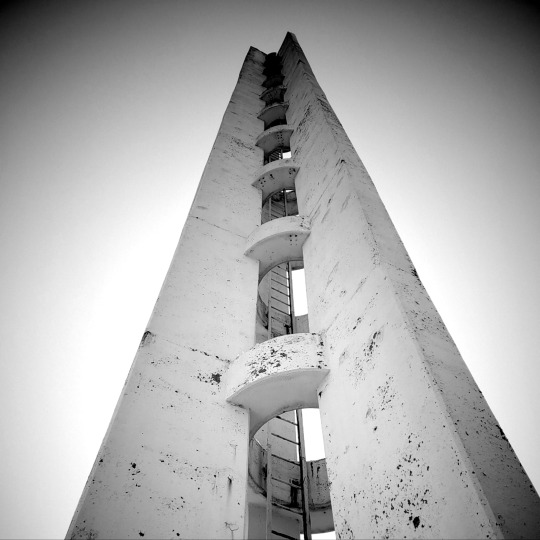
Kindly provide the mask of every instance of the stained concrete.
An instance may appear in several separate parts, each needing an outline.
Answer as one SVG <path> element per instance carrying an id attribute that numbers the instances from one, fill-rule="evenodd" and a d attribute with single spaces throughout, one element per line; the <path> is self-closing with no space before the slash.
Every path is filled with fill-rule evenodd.
<path id="1" fill-rule="evenodd" d="M 258 263 L 244 256 L 246 238 L 261 221 L 261 194 L 250 184 L 262 163 L 264 152 L 253 143 L 264 126 L 257 117 L 264 103 L 258 98 L 262 91 L 264 54 L 253 48 L 248 53 L 204 172 L 173 260 L 111 422 L 68 532 L 67 538 L 244 538 L 246 529 L 249 411 L 225 402 L 221 380 L 234 358 L 254 345 L 258 270 Z"/>
<path id="2" fill-rule="evenodd" d="M 309 217 L 312 232 L 303 247 L 310 330 L 323 336 L 325 357 L 331 372 L 321 387 L 319 400 L 336 530 L 340 538 L 381 537 L 464 538 L 535 537 L 540 533 L 540 500 L 497 423 L 428 296 L 369 177 L 324 94 L 294 36 L 289 34 L 280 49 L 289 105 L 287 120 L 294 129 L 291 140 L 294 161 L 301 167 L 295 181 L 300 214 Z"/>
<path id="3" fill-rule="evenodd" d="M 224 379 L 225 392 L 229 395 L 228 401 L 241 406 L 250 411 L 250 435 L 253 436 L 258 429 L 270 419 L 282 412 L 299 408 L 317 408 L 317 390 L 328 374 L 323 355 L 323 342 L 318 334 L 301 333 L 278 337 L 258 344 L 235 360 L 233 369 L 229 369 Z"/>
<path id="4" fill-rule="evenodd" d="M 279 52 L 283 70 L 270 81 L 264 73 L 265 54 L 251 47 L 243 65 L 169 271 L 68 533 L 68 538 L 241 538 L 260 536 L 264 528 L 264 497 L 249 479 L 250 438 L 275 413 L 320 405 L 328 475 L 318 486 L 329 490 L 335 527 L 338 538 L 535 538 L 540 536 L 540 500 L 461 357 L 426 292 L 370 178 L 321 89 L 295 37 L 288 33 Z M 273 265 L 291 258 L 304 261 L 309 313 L 309 332 L 262 342 L 257 307 L 259 281 Z M 294 180 L 299 216 L 280 218 L 261 225 L 261 207 L 272 188 L 263 185 L 278 168 L 288 188 Z M 260 112 L 277 94 L 287 102 L 287 125 L 265 129 Z M 264 154 L 279 146 L 291 146 L 292 163 L 262 167 Z M 298 521 L 276 510 L 275 521 L 298 536 Z M 295 178 L 284 173 L 293 162 Z"/>

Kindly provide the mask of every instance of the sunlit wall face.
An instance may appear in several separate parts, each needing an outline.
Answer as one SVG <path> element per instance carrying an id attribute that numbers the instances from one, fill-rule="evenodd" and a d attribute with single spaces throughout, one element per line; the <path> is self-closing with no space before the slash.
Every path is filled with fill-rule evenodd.
<path id="1" fill-rule="evenodd" d="M 2 190 L 0 220 L 3 278 L 0 282 L 4 392 L 0 396 L 2 411 L 2 514 L 0 536 L 11 538 L 59 538 L 65 534 L 163 281 L 193 196 L 249 44 L 267 52 L 276 50 L 288 29 L 297 34 L 319 81 L 375 183 L 420 276 L 493 411 L 535 485 L 540 485 L 537 449 L 540 445 L 537 340 L 540 323 L 540 288 L 538 284 L 540 205 L 540 70 L 539 15 L 535 3 L 485 2 L 273 2 L 275 9 L 233 0 L 226 2 L 133 2 L 3 3 L 0 9 L 0 158 Z"/>

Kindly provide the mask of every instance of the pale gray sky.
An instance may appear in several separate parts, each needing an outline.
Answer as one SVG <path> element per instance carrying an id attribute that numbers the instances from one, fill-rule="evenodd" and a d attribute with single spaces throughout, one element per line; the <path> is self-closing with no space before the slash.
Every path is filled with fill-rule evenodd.
<path id="1" fill-rule="evenodd" d="M 190 204 L 249 45 L 267 52 L 277 51 L 288 29 L 296 34 L 319 81 L 373 179 L 425 285 L 479 385 L 536 487 L 540 487 L 539 447 L 540 251 L 540 16 L 535 3 L 519 2 L 233 2 L 17 2 L 0 4 L 0 215 L 2 368 L 0 474 L 0 536 L 4 538 L 58 538 L 65 534 L 165 275 Z"/>

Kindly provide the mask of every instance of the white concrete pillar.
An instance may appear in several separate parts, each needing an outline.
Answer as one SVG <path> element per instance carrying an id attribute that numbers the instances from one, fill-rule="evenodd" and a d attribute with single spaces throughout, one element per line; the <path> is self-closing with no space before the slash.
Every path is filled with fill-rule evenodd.
<path id="1" fill-rule="evenodd" d="M 68 538 L 244 538 L 245 532 L 249 412 L 226 402 L 222 390 L 221 378 L 235 356 L 255 345 L 255 317 L 259 264 L 243 255 L 247 236 L 260 222 L 261 203 L 259 192 L 250 185 L 262 163 L 263 151 L 254 145 L 256 137 L 263 129 L 263 122 L 256 118 L 263 104 L 260 99 L 264 54 L 252 47 L 247 56 L 215 142 L 172 263 L 97 459 L 68 532 Z"/>
<path id="2" fill-rule="evenodd" d="M 322 336 L 329 375 L 318 389 L 335 526 L 339 538 L 393 537 L 438 538 L 534 538 L 540 534 L 540 500 L 479 390 L 427 294 L 368 175 L 319 85 L 295 38 L 288 34 L 279 52 L 283 58 L 289 125 L 295 129 L 291 137 L 292 159 L 299 165 L 296 186 L 300 214 L 308 217 L 312 232 L 303 247 L 309 312 L 310 330 Z"/>
<path id="3" fill-rule="evenodd" d="M 261 121 L 264 53 L 250 48 L 206 167 L 170 269 L 68 533 L 68 538 L 243 538 L 262 530 L 261 493 L 248 490 L 248 448 L 250 435 L 278 412 L 320 404 L 334 519 L 338 537 L 499 538 L 538 537 L 540 533 L 540 500 L 473 380 L 427 294 L 366 171 L 331 108 L 293 34 L 288 34 L 281 48 L 288 128 L 277 126 L 264 135 Z M 255 346 L 258 278 L 274 263 L 304 255 L 310 333 L 282 337 Z M 278 176 L 275 165 L 263 167 L 263 145 L 290 137 L 293 154 L 288 175 L 294 174 L 300 216 L 282 218 L 261 227 L 261 191 L 292 179 Z M 285 528 L 295 530 L 297 521 L 276 513 Z M 254 522 L 247 523 L 248 502 Z"/>

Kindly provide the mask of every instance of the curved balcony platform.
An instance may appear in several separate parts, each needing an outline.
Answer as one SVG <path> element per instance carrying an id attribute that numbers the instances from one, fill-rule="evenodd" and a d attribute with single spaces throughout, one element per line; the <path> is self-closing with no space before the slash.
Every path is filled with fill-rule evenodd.
<path id="1" fill-rule="evenodd" d="M 250 440 L 259 428 L 276 415 L 293 409 L 318 407 L 317 389 L 329 372 L 324 360 L 322 340 L 318 334 L 305 333 L 281 336 L 259 344 L 238 357 L 224 376 L 224 380 L 228 397 L 227 402 L 250 409 Z"/>
<path id="2" fill-rule="evenodd" d="M 262 196 L 263 204 L 271 193 L 285 189 L 295 189 L 295 179 L 300 167 L 291 159 L 284 159 L 271 162 L 263 166 L 259 171 L 256 179 L 251 185 L 262 190 Z"/>
<path id="3" fill-rule="evenodd" d="M 256 228 L 247 239 L 244 255 L 260 261 L 259 270 L 259 282 L 272 267 L 287 261 L 303 260 L 302 246 L 311 232 L 308 219 L 304 216 L 297 215 L 280 218 L 269 221 Z"/>
<path id="4" fill-rule="evenodd" d="M 286 91 L 286 87 L 281 85 L 266 89 L 260 96 L 260 99 L 264 101 L 267 105 L 271 103 L 280 102 L 284 101 L 284 95 Z"/>
<path id="5" fill-rule="evenodd" d="M 263 108 L 258 117 L 261 120 L 265 122 L 265 125 L 268 125 L 275 121 L 279 119 L 285 120 L 286 117 L 285 114 L 289 106 L 287 102 L 280 102 L 278 103 L 274 103 Z"/>
<path id="6" fill-rule="evenodd" d="M 262 132 L 256 139 L 255 144 L 263 150 L 266 155 L 275 149 L 281 147 L 290 147 L 290 138 L 294 128 L 288 125 L 279 125 L 270 128 Z"/>

